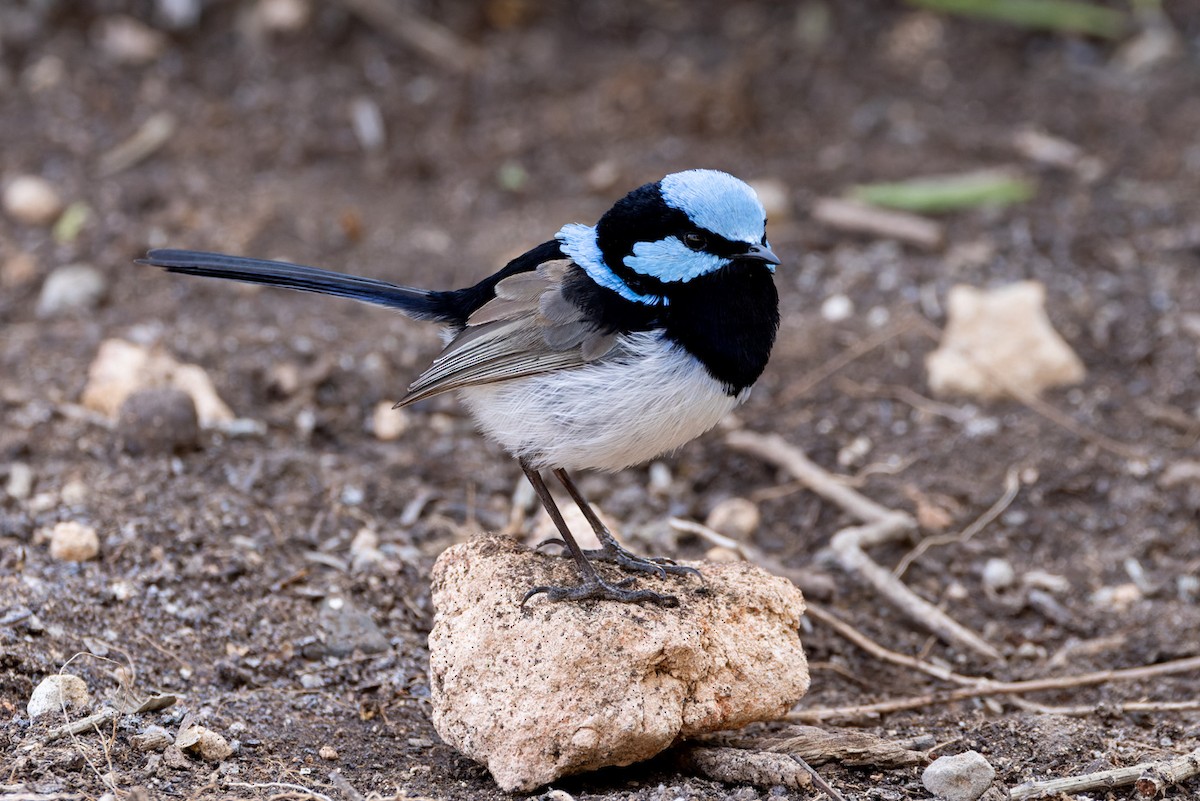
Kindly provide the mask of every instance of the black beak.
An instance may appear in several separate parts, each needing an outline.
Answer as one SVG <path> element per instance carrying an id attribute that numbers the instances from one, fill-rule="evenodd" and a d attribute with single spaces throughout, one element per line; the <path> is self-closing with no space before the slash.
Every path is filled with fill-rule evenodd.
<path id="1" fill-rule="evenodd" d="M 738 258 L 764 262 L 773 265 L 780 265 L 781 261 L 768 245 L 762 244 L 751 244 L 745 254 L 739 254 Z"/>

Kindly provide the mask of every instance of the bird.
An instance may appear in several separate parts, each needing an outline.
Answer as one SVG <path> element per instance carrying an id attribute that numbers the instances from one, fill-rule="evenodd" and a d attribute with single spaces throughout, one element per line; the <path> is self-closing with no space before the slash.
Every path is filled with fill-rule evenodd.
<path id="1" fill-rule="evenodd" d="M 620 545 L 583 496 L 569 473 L 577 470 L 620 471 L 672 452 L 710 429 L 745 400 L 766 366 L 781 322 L 774 271 L 781 262 L 767 241 L 765 209 L 750 185 L 719 169 L 690 169 L 639 186 L 614 203 L 593 226 L 574 222 L 472 286 L 449 290 L 420 289 L 298 264 L 192 250 L 154 249 L 137 261 L 175 273 L 276 286 L 352 299 L 397 310 L 411 318 L 443 324 L 444 349 L 413 382 L 396 407 L 455 390 L 483 434 L 514 456 L 560 535 L 543 543 L 563 546 L 576 565 L 579 582 L 571 586 L 539 585 L 527 590 L 520 606 L 542 593 L 552 601 L 604 600 L 677 606 L 677 596 L 634 587 L 637 574 L 692 576 L 700 572 L 663 557 L 639 557 Z M 558 480 L 596 534 L 601 548 L 583 550 L 573 537 L 545 481 L 545 471 Z M 614 563 L 626 578 L 609 581 L 594 563 Z"/>

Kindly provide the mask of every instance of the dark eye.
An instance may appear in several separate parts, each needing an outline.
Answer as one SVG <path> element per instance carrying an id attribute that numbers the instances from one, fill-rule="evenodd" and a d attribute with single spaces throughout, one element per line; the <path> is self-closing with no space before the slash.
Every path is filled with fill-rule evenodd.
<path id="1" fill-rule="evenodd" d="M 699 251 L 704 249 L 707 245 L 707 240 L 704 235 L 698 232 L 693 231 L 686 233 L 683 237 L 683 242 L 688 248 L 694 251 Z"/>

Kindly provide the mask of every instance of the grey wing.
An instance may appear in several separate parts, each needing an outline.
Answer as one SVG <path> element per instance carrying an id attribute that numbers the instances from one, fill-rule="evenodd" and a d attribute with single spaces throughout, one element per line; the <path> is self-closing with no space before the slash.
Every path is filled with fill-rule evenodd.
<path id="1" fill-rule="evenodd" d="M 496 285 L 496 297 L 472 314 L 465 327 L 409 388 L 408 394 L 396 405 L 403 406 L 434 395 L 463 387 L 495 382 L 557 370 L 579 367 L 606 354 L 615 343 L 616 333 L 602 330 L 586 319 L 583 312 L 562 295 L 562 282 L 569 269 L 578 269 L 565 259 L 542 264 L 533 272 L 511 276 Z"/>

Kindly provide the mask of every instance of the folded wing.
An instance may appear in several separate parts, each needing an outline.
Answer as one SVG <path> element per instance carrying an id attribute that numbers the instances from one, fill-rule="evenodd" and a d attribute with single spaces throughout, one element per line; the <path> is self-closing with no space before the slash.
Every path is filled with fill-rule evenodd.
<path id="1" fill-rule="evenodd" d="M 471 314 L 464 328 L 409 388 L 408 394 L 396 405 L 403 406 L 431 396 L 463 387 L 507 380 L 556 370 L 577 368 L 608 353 L 616 342 L 616 333 L 602 328 L 587 319 L 581 310 L 563 296 L 562 287 L 569 270 L 579 270 L 568 260 L 554 260 L 539 265 L 535 271 L 520 273 L 500 281 L 495 288 L 495 297 Z"/>

